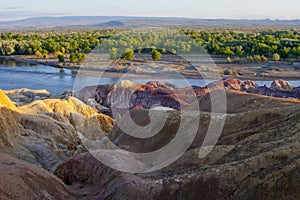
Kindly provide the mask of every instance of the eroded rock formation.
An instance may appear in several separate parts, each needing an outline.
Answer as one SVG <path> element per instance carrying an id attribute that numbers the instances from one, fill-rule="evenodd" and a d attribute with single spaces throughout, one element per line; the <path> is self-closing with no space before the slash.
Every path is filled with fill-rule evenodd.
<path id="1" fill-rule="evenodd" d="M 31 90 L 24 88 L 21 89 L 12 90 L 8 90 L 4 91 L 7 96 L 12 100 L 16 103 L 15 104 L 19 106 L 24 105 L 30 103 L 35 100 L 47 99 L 52 95 L 46 90 Z"/>
<path id="2" fill-rule="evenodd" d="M 79 133 L 83 133 L 86 135 L 93 135 L 100 138 L 107 134 L 114 124 L 113 120 L 109 117 L 98 113 L 98 111 L 83 103 L 78 99 L 71 97 L 67 100 L 49 99 L 35 101 L 29 104 L 20 107 L 16 107 L 0 89 L 0 144 L 1 152 L 5 152 L 18 158 L 37 165 L 53 172 L 57 166 L 72 156 L 86 151 L 79 137 Z"/>
<path id="3" fill-rule="evenodd" d="M 158 105 L 178 110 L 181 110 L 209 93 L 213 91 L 224 90 L 231 90 L 263 95 L 284 98 L 291 98 L 300 99 L 300 95 L 299 88 L 296 88 L 284 80 L 277 80 L 273 82 L 271 87 L 269 88 L 265 86 L 260 86 L 253 81 L 244 81 L 232 78 L 211 83 L 206 87 L 193 86 L 185 88 L 177 88 L 170 83 L 164 82 L 149 82 L 145 84 L 140 84 L 129 81 L 121 81 L 117 84 L 113 84 L 97 86 L 90 86 L 83 89 L 77 93 L 78 98 L 82 99 L 86 103 L 97 109 L 103 113 L 111 116 L 115 113 L 122 112 L 122 110 L 126 110 L 139 107 L 149 109 Z"/>
<path id="4" fill-rule="evenodd" d="M 295 86 L 291 84 L 284 80 L 280 80 L 282 79 L 279 80 L 275 80 L 271 85 L 270 89 L 272 90 L 287 91 L 288 91 L 294 88 Z"/>
<path id="5" fill-rule="evenodd" d="M 299 142 L 300 136 L 300 102 L 296 100 L 274 98 L 253 94 L 249 94 L 236 91 L 227 91 L 228 110 L 226 120 L 220 139 L 209 155 L 199 160 L 199 148 L 202 144 L 203 138 L 212 113 L 202 113 L 200 119 L 201 127 L 186 127 L 186 130 L 198 128 L 198 132 L 192 146 L 181 158 L 171 165 L 159 171 L 143 174 L 130 174 L 116 171 L 103 164 L 88 153 L 75 156 L 59 167 L 55 172 L 62 180 L 83 193 L 87 194 L 86 199 L 213 199 L 300 199 L 300 146 Z M 132 152 L 151 152 L 167 144 L 172 140 L 180 122 L 180 116 L 179 111 L 169 111 L 169 118 L 161 132 L 153 137 L 145 139 L 130 138 L 121 130 L 115 127 L 110 135 L 110 139 L 120 147 Z M 131 110 L 133 118 L 140 124 L 145 124 L 149 123 L 146 110 Z M 198 101 L 204 101 L 210 97 L 206 95 Z M 211 106 L 207 105 L 207 110 Z"/>
<path id="6" fill-rule="evenodd" d="M 211 84 L 207 87 L 178 88 L 168 83 L 153 82 L 145 84 L 138 84 L 127 81 L 115 84 L 85 88 L 77 93 L 81 99 L 93 105 L 89 106 L 74 97 L 67 95 L 64 100 L 54 99 L 39 100 L 23 106 L 15 106 L 4 93 L 0 90 L 0 175 L 0 195 L 5 199 L 23 198 L 36 199 L 192 199 L 300 199 L 300 105 L 298 88 L 289 88 L 282 82 L 274 88 L 260 87 L 254 82 L 235 79 L 228 79 Z M 141 153 L 153 152 L 170 143 L 176 135 L 182 120 L 180 110 L 191 110 L 191 104 L 200 105 L 199 127 L 188 125 L 182 130 L 186 132 L 197 130 L 196 136 L 186 152 L 174 163 L 158 171 L 142 174 L 131 174 L 117 171 L 103 164 L 88 152 L 80 137 L 81 134 L 93 139 L 112 142 L 119 147 L 130 152 Z M 102 109 L 107 111 L 113 107 L 130 110 L 130 116 L 139 126 L 147 126 L 150 122 L 150 114 L 158 119 L 162 110 L 147 110 L 158 105 L 177 109 L 166 111 L 167 119 L 162 129 L 151 137 L 142 139 L 130 136 L 109 117 L 98 112 Z M 199 152 L 211 119 L 226 119 L 221 135 L 213 149 L 206 157 L 199 159 Z M 212 113 L 211 94 L 222 90 L 226 88 L 226 113 Z M 128 159 L 127 163 L 139 167 L 142 161 L 133 156 Z M 65 184 L 47 171 L 54 171 Z M 106 156 L 110 159 L 120 159 L 111 153 Z M 283 97 L 293 97 L 293 99 L 269 97 L 265 95 Z M 169 154 L 158 156 L 168 159 Z M 217 99 L 217 105 L 224 99 Z M 203 150 L 210 149 L 206 145 Z M 183 135 L 180 141 L 184 141 Z M 42 170 L 38 166 L 48 170 Z M 128 120 L 123 118 L 124 123 Z"/>

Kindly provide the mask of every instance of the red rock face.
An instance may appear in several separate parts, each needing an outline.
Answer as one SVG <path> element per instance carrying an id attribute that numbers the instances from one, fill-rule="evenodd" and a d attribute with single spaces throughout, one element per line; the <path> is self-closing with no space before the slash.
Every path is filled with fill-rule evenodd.
<path id="1" fill-rule="evenodd" d="M 206 87 L 193 86 L 186 88 L 178 88 L 171 83 L 163 82 L 149 82 L 145 84 L 140 84 L 127 81 L 122 81 L 118 84 L 113 84 L 101 86 L 87 88 L 83 89 L 81 93 L 85 94 L 89 94 L 89 98 L 94 98 L 101 108 L 101 110 L 107 114 L 112 115 L 112 106 L 115 111 L 124 109 L 128 110 L 137 107 L 148 109 L 159 105 L 159 106 L 171 108 L 177 110 L 181 110 L 212 91 L 219 90 L 232 90 L 264 95 L 269 96 L 285 98 L 293 98 L 300 99 L 300 95 L 299 88 L 295 88 L 287 82 L 283 80 L 277 80 L 273 82 L 271 87 L 259 86 L 253 81 L 248 80 L 244 81 L 237 79 L 231 78 L 211 83 Z M 89 90 L 93 90 L 95 94 L 93 96 Z M 87 99 L 86 95 L 83 100 L 88 103 Z"/>
<path id="2" fill-rule="evenodd" d="M 255 82 L 251 81 L 244 81 L 244 82 L 238 79 L 230 78 L 231 79 L 227 79 L 220 81 L 209 84 L 208 87 L 209 88 L 212 90 L 216 90 L 223 89 L 230 90 L 245 91 L 250 91 L 258 87 L 258 86 Z"/>
<path id="3" fill-rule="evenodd" d="M 148 85 L 143 85 L 141 88 L 148 88 L 145 90 L 141 90 L 140 88 L 138 89 L 134 91 L 130 98 L 130 107 L 140 106 L 146 109 L 149 109 L 157 105 L 164 107 L 167 107 L 179 110 L 187 106 L 191 103 L 192 103 L 192 97 L 193 93 L 193 89 L 191 88 L 178 89 L 156 88 L 151 88 L 150 90 Z M 195 102 L 196 98 L 194 98 Z"/>
<path id="4" fill-rule="evenodd" d="M 295 87 L 287 82 L 288 81 L 282 80 L 275 80 L 271 85 L 270 89 L 278 91 L 288 91 L 292 89 L 293 88 Z"/>
<path id="5" fill-rule="evenodd" d="M 112 109 L 118 110 L 125 109 L 131 109 L 135 107 L 139 107 L 149 109 L 158 105 L 163 107 L 167 107 L 179 110 L 187 106 L 196 100 L 196 96 L 192 88 L 177 89 L 173 84 L 165 82 L 150 82 L 146 84 L 141 84 L 133 83 L 128 81 L 124 81 L 119 84 L 100 86 L 94 87 L 90 87 L 91 90 L 95 90 L 95 101 L 102 106 Z M 90 94 L 90 92 L 86 92 L 89 88 L 84 88 L 83 90 L 78 93 L 83 94 Z M 207 89 L 202 92 L 198 91 L 198 93 L 202 95 L 207 93 Z M 92 98 L 92 95 L 88 95 L 90 96 L 83 99 L 88 104 L 87 98 Z M 193 101 L 189 99 L 194 95 Z"/>

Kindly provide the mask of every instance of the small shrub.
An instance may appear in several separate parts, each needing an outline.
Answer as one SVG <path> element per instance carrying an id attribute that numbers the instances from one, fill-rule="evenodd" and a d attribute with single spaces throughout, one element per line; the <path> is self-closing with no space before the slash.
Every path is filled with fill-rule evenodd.
<path id="1" fill-rule="evenodd" d="M 227 70 L 223 71 L 223 74 L 226 75 L 238 76 L 240 74 L 236 71 L 238 70 L 232 69 L 225 69 Z"/>
<path id="2" fill-rule="evenodd" d="M 239 63 L 240 61 L 240 57 L 236 57 L 234 58 L 234 62 L 235 62 Z"/>
<path id="3" fill-rule="evenodd" d="M 232 61 L 230 57 L 227 57 L 227 63 L 232 63 Z"/>
<path id="4" fill-rule="evenodd" d="M 268 58 L 263 55 L 262 57 L 261 55 L 261 61 L 265 63 L 268 62 Z"/>
<path id="5" fill-rule="evenodd" d="M 243 57 L 244 58 L 240 58 L 240 62 L 242 63 L 246 63 L 247 62 L 247 58 Z"/>
<path id="6" fill-rule="evenodd" d="M 252 63 L 254 62 L 254 60 L 253 56 L 247 56 L 247 62 Z"/>
<path id="7" fill-rule="evenodd" d="M 261 56 L 259 55 L 255 55 L 253 59 L 254 59 L 255 62 L 261 62 Z"/>
<path id="8" fill-rule="evenodd" d="M 43 58 L 43 54 L 39 51 L 36 51 L 35 54 L 38 58 Z"/>
<path id="9" fill-rule="evenodd" d="M 225 75 L 224 70 L 220 69 L 219 68 L 219 72 L 222 77 Z"/>
<path id="10" fill-rule="evenodd" d="M 291 64 L 292 66 L 294 64 L 295 60 L 294 58 L 290 58 L 289 61 Z"/>
<path id="11" fill-rule="evenodd" d="M 117 65 L 115 68 L 115 69 L 117 72 L 121 72 L 123 70 L 123 66 L 121 65 Z"/>

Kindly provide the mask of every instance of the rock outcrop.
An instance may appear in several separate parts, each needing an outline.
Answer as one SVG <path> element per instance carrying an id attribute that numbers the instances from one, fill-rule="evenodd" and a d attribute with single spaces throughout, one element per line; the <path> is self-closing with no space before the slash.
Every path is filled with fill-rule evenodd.
<path id="1" fill-rule="evenodd" d="M 300 104 L 299 100 L 282 99 L 240 92 L 231 90 L 227 92 L 227 103 L 228 111 L 226 115 L 224 128 L 216 146 L 205 158 L 199 160 L 199 147 L 202 143 L 209 120 L 212 116 L 211 113 L 202 113 L 200 119 L 201 127 L 186 127 L 186 130 L 198 128 L 198 132 L 192 145 L 189 149 L 181 158 L 171 165 L 159 171 L 143 174 L 130 174 L 116 171 L 104 165 L 88 153 L 76 156 L 58 167 L 55 173 L 65 182 L 82 193 L 87 194 L 86 199 L 225 199 L 300 199 L 300 145 L 299 141 L 300 137 Z M 180 119 L 179 111 L 169 111 L 169 118 L 161 132 L 153 137 L 145 139 L 130 138 L 121 130 L 116 127 L 111 131 L 110 139 L 120 147 L 132 152 L 152 152 L 169 143 L 176 133 Z M 131 110 L 133 116 L 139 124 L 148 123 L 146 110 Z M 205 99 L 209 98 L 209 94 L 202 96 L 199 104 L 204 103 Z M 211 107 L 207 104 L 207 110 Z"/>
<path id="2" fill-rule="evenodd" d="M 237 79 L 231 78 L 229 79 L 225 79 L 220 81 L 214 82 L 208 85 L 207 87 L 211 90 L 216 90 L 223 89 L 230 90 L 243 91 L 247 92 L 248 90 L 249 92 L 254 90 L 259 86 L 253 81 L 244 81 Z"/>
<path id="3" fill-rule="evenodd" d="M 290 90 L 290 91 L 296 93 L 300 94 L 300 87 L 295 87 Z"/>
<path id="4" fill-rule="evenodd" d="M 129 109 L 140 107 L 146 109 L 150 109 L 158 105 L 168 108 L 179 110 L 184 108 L 211 92 L 221 90 L 231 90 L 282 98 L 291 98 L 300 99 L 300 95 L 299 88 L 296 88 L 284 80 L 277 80 L 273 82 L 270 88 L 264 86 L 260 86 L 253 81 L 244 81 L 237 79 L 231 78 L 211 83 L 206 87 L 193 86 L 185 88 L 177 88 L 170 83 L 162 82 L 149 82 L 145 84 L 139 84 L 128 81 L 122 81 L 118 84 L 114 84 L 95 86 L 90 86 L 83 89 L 77 93 L 78 98 L 82 99 L 86 103 L 97 109 L 103 113 L 111 116 L 115 113 L 121 113 Z"/>
<path id="5" fill-rule="evenodd" d="M 284 91 L 288 91 L 294 88 L 295 86 L 291 84 L 284 80 L 280 80 L 282 79 L 278 80 L 275 80 L 271 85 L 270 89 L 273 90 Z"/>
<path id="6" fill-rule="evenodd" d="M 63 99 L 51 99 L 37 100 L 23 106 L 15 105 L 0 89 L 0 176 L 0 194 L 3 199 L 101 199 L 245 199 L 300 199 L 300 107 L 299 92 L 297 88 L 290 88 L 284 82 L 280 82 L 277 88 L 260 87 L 254 82 L 235 79 L 227 79 L 210 84 L 206 87 L 177 88 L 170 83 L 151 82 L 144 84 L 138 84 L 127 81 L 103 86 L 93 86 L 85 88 L 77 93 L 78 97 L 94 106 L 89 106 L 67 93 Z M 88 152 L 81 138 L 82 134 L 89 139 L 98 140 L 106 144 L 108 140 L 124 150 L 136 153 L 148 153 L 156 151 L 171 143 L 175 137 L 182 122 L 181 111 L 193 111 L 193 105 L 199 105 L 201 112 L 199 116 L 193 112 L 189 113 L 194 121 L 199 121 L 199 127 L 185 123 L 184 133 L 197 132 L 193 142 L 182 156 L 169 166 L 154 172 L 141 174 L 133 174 L 117 171 L 103 164 Z M 103 111 L 110 112 L 113 108 L 130 110 L 130 116 L 134 122 L 140 126 L 146 126 L 151 122 L 150 118 L 159 120 L 162 112 L 166 114 L 166 121 L 158 133 L 148 138 L 139 138 L 131 136 L 109 117 L 98 112 Z M 225 123 L 220 137 L 210 153 L 205 158 L 199 158 L 200 150 L 212 119 L 224 119 Z M 212 113 L 211 95 L 226 88 L 227 105 L 226 112 Z M 152 158 L 145 164 L 138 157 L 132 156 L 125 161 L 134 167 L 152 166 L 156 158 Z M 116 160 L 122 159 L 109 151 L 105 156 L 109 159 Z M 154 109 L 158 105 L 172 109 L 165 111 Z M 168 161 L 170 154 L 167 153 L 158 155 Z M 116 120 L 123 120 L 124 124 L 129 120 L 118 115 Z M 179 141 L 184 143 L 186 135 L 181 133 Z M 225 99 L 219 98 L 214 103 L 218 106 Z M 65 184 L 48 172 L 53 171 Z M 138 128 L 129 133 L 139 134 Z M 203 149 L 207 151 L 212 147 L 207 145 Z M 275 97 L 294 97 L 284 99 Z"/>
<path id="7" fill-rule="evenodd" d="M 294 89 L 288 91 L 286 90 L 272 89 L 265 86 L 261 86 L 263 87 L 259 87 L 255 90 L 254 91 L 255 94 L 259 94 L 269 96 L 283 98 L 291 98 L 300 99 L 300 95 L 297 91 L 293 90 Z"/>
<path id="8" fill-rule="evenodd" d="M 107 134 L 113 126 L 114 122 L 110 117 L 100 114 L 94 109 L 75 98 L 71 97 L 66 100 L 51 99 L 39 100 L 23 106 L 16 107 L 2 91 L 0 91 L 0 151 L 11 155 L 28 162 L 42 167 L 50 171 L 54 171 L 59 164 L 71 157 L 77 154 L 87 151 L 83 145 L 79 136 L 83 134 L 95 137 L 100 138 Z"/>
<path id="9" fill-rule="evenodd" d="M 24 88 L 20 89 L 12 90 L 8 90 L 4 91 L 7 96 L 13 101 L 14 101 L 17 106 L 19 106 L 27 104 L 32 102 L 35 100 L 40 100 L 49 98 L 52 95 L 46 90 L 31 90 Z"/>
<path id="10" fill-rule="evenodd" d="M 112 109 L 117 110 L 130 109 L 140 105 L 143 108 L 149 109 L 155 106 L 160 105 L 166 107 L 177 109 L 188 105 L 190 103 L 184 100 L 189 99 L 189 95 L 182 93 L 187 97 L 182 99 L 177 97 L 176 88 L 173 84 L 165 82 L 148 82 L 147 84 L 143 84 L 135 83 L 127 80 L 123 80 L 116 84 L 112 84 L 95 86 L 89 86 L 75 93 L 75 96 L 82 100 L 86 103 L 97 109 L 102 113 L 112 115 Z M 193 89 L 185 89 L 188 91 Z"/>
<path id="11" fill-rule="evenodd" d="M 15 110 L 16 108 L 14 104 L 2 90 L 0 90 L 0 105 L 1 107 L 5 107 L 12 110 Z"/>

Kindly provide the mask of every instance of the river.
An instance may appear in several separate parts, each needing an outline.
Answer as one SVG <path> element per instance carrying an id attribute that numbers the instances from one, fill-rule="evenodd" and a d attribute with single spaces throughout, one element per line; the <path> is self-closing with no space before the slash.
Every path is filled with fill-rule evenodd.
<path id="1" fill-rule="evenodd" d="M 118 81 L 120 79 L 114 78 L 101 78 L 99 82 L 99 78 L 86 76 L 85 77 L 77 75 L 75 71 L 61 69 L 43 65 L 32 65 L 24 63 L 0 59 L 0 88 L 4 90 L 16 89 L 20 88 L 37 89 L 44 89 L 48 90 L 52 94 L 58 94 L 63 92 L 67 90 L 73 90 L 75 84 L 76 82 L 76 89 L 82 88 L 88 85 L 105 84 L 113 83 Z M 192 85 L 197 85 L 203 87 L 207 84 L 215 80 L 210 80 L 188 79 L 184 80 L 172 79 L 161 79 L 158 81 L 165 81 L 170 82 L 179 87 L 187 86 L 187 81 Z M 270 86 L 273 81 L 256 81 L 257 84 Z M 131 81 L 145 83 L 149 81 L 144 79 L 131 79 Z M 300 86 L 300 80 L 296 81 L 288 81 L 296 86 Z"/>

